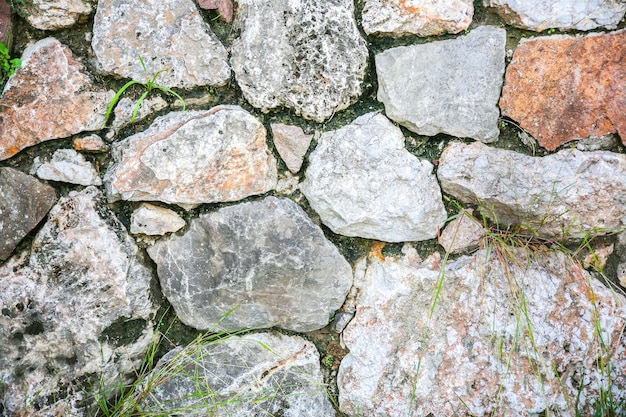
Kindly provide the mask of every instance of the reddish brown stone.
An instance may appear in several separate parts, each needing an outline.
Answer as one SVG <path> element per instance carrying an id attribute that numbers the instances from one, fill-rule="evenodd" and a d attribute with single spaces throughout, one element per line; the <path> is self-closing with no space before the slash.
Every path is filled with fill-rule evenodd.
<path id="1" fill-rule="evenodd" d="M 11 42 L 11 33 L 12 27 L 11 10 L 6 0 L 0 0 L 0 43 L 2 43 L 6 46 L 9 46 Z"/>
<path id="2" fill-rule="evenodd" d="M 594 136 L 598 137 L 617 132 L 626 145 L 626 29 L 609 34 L 595 34 L 582 37 L 560 36 L 546 37 L 524 40 L 520 43 L 506 72 L 500 105 L 503 115 L 511 118 L 538 140 L 542 147 L 552 150 L 569 141 Z"/>
<path id="3" fill-rule="evenodd" d="M 219 13 L 226 22 L 231 22 L 233 17 L 233 8 L 231 0 L 199 0 L 199 5 L 201 8 L 210 10 L 217 9 Z"/>

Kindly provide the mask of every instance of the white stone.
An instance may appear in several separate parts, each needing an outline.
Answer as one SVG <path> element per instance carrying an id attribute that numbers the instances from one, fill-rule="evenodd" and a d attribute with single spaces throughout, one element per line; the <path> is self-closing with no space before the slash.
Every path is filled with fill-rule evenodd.
<path id="1" fill-rule="evenodd" d="M 133 212 L 131 216 L 131 226 L 130 231 L 134 234 L 157 235 L 162 235 L 175 232 L 184 227 L 186 223 L 177 213 L 172 210 L 146 203 L 142 203 L 140 207 Z"/>
<path id="2" fill-rule="evenodd" d="M 301 127 L 276 123 L 270 125 L 272 132 L 274 144 L 280 156 L 292 173 L 297 173 L 300 169 L 305 155 L 314 136 L 305 134 Z"/>
<path id="3" fill-rule="evenodd" d="M 31 26 L 41 30 L 57 30 L 70 27 L 77 23 L 86 21 L 94 8 L 94 1 L 90 0 L 29 0 L 20 2 L 14 1 L 18 6 L 21 13 Z"/>
<path id="4" fill-rule="evenodd" d="M 92 164 L 85 159 L 81 154 L 72 149 L 60 149 L 55 151 L 51 159 L 47 161 L 41 162 L 38 157 L 34 159 L 34 164 L 32 169 L 40 179 L 56 181 L 86 186 L 91 185 L 102 186 L 102 180 Z"/>

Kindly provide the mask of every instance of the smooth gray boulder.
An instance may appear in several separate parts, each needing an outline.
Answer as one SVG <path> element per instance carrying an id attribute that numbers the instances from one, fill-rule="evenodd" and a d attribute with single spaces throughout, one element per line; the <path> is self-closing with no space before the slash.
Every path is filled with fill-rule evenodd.
<path id="1" fill-rule="evenodd" d="M 566 149 L 545 157 L 533 157 L 512 151 L 493 148 L 476 142 L 469 145 L 453 142 L 442 153 L 437 173 L 442 189 L 464 202 L 478 205 L 481 212 L 502 228 L 520 226 L 522 233 L 549 239 L 572 239 L 581 238 L 589 234 L 604 234 L 617 231 L 626 226 L 626 155 L 605 151 L 583 152 L 573 149 Z"/>
<path id="2" fill-rule="evenodd" d="M 180 320 L 187 325 L 202 330 L 215 328 L 225 330 L 276 327 L 299 332 L 308 332 L 326 326 L 333 313 L 341 306 L 352 283 L 352 268 L 300 207 L 287 198 L 268 197 L 260 201 L 242 203 L 202 215 L 190 222 L 186 234 L 159 241 L 147 249 L 156 265 L 163 292 L 173 306 Z"/>
<path id="3" fill-rule="evenodd" d="M 363 81 L 367 70 L 368 52 L 365 41 L 359 33 L 354 17 L 354 6 L 352 0 L 311 0 L 304 2 L 297 0 L 240 0 L 238 4 L 235 26 L 241 31 L 240 37 L 233 42 L 231 62 L 235 76 L 244 96 L 253 106 L 265 111 L 282 106 L 293 109 L 296 114 L 321 123 L 338 111 L 346 108 L 355 102 L 361 93 Z"/>
<path id="4" fill-rule="evenodd" d="M 380 113 L 369 113 L 354 120 L 351 124 L 337 130 L 324 133 L 320 138 L 316 149 L 311 153 L 305 179 L 301 184 L 301 190 L 324 224 L 334 232 L 342 235 L 394 242 L 427 240 L 437 236 L 438 227 L 442 225 L 446 217 L 440 189 L 433 171 L 433 165 L 428 161 L 419 159 L 404 149 L 404 138 L 400 129 Z"/>
<path id="5" fill-rule="evenodd" d="M 421 135 L 431 136 L 442 133 L 453 136 L 473 138 L 488 143 L 497 140 L 499 133 L 498 124 L 499 110 L 497 106 L 502 86 L 505 67 L 505 52 L 506 30 L 494 27 L 482 26 L 472 30 L 468 35 L 451 39 L 389 49 L 375 56 L 378 84 L 378 100 L 384 103 L 386 115 L 392 120 Z"/>
<path id="6" fill-rule="evenodd" d="M 335 412 L 326 392 L 321 371 L 319 354 L 313 343 L 298 336 L 289 336 L 276 333 L 256 333 L 243 336 L 233 336 L 220 340 L 210 339 L 195 342 L 184 348 L 177 348 L 169 352 L 162 358 L 154 371 L 146 377 L 137 393 L 137 397 L 146 399 L 138 402 L 143 411 L 160 415 L 169 415 L 181 413 L 187 416 L 273 416 L 296 417 L 335 417 Z M 172 375 L 172 370 L 186 370 Z"/>

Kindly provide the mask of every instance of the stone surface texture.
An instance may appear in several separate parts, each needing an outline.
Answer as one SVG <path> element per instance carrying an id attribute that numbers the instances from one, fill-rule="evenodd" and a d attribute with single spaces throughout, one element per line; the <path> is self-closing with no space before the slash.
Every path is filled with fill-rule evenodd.
<path id="1" fill-rule="evenodd" d="M 300 169 L 302 165 L 304 157 L 310 145 L 313 135 L 306 135 L 301 128 L 297 126 L 276 123 L 270 125 L 274 144 L 280 156 L 292 173 L 297 173 Z"/>
<path id="2" fill-rule="evenodd" d="M 227 22 L 231 22 L 233 17 L 233 6 L 231 0 L 198 0 L 199 6 L 203 9 L 213 10 L 217 9 L 218 12 L 223 19 Z"/>
<path id="3" fill-rule="evenodd" d="M 9 5 L 6 0 L 0 0 L 0 43 L 2 43 L 6 46 L 10 46 L 12 43 L 12 34 L 13 22 L 12 13 Z"/>
<path id="4" fill-rule="evenodd" d="M 35 178 L 20 171 L 7 167 L 1 167 L 0 172 L 0 261 L 6 260 L 21 240 L 39 223 L 52 207 L 57 199 L 55 190 L 51 187 L 40 182 Z"/>
<path id="5" fill-rule="evenodd" d="M 484 225 L 479 220 L 474 217 L 472 210 L 467 210 L 463 209 L 458 213 L 458 217 L 448 223 L 445 228 L 441 233 L 438 242 L 447 252 L 455 254 L 474 250 L 479 247 L 485 235 Z"/>
<path id="6" fill-rule="evenodd" d="M 298 205 L 285 198 L 268 197 L 260 201 L 240 204 L 202 215 L 191 221 L 188 231 L 183 235 L 160 240 L 147 250 L 155 262 L 163 291 L 183 323 L 201 330 L 217 328 L 227 330 L 277 326 L 284 329 L 304 332 L 318 329 L 327 325 L 332 314 L 341 306 L 352 283 L 352 268 Z M 232 309 L 232 313 L 222 319 Z"/>
<path id="7" fill-rule="evenodd" d="M 38 156 L 35 158 L 32 169 L 40 179 L 56 181 L 86 186 L 93 185 L 97 186 L 102 185 L 102 180 L 92 164 L 85 159 L 81 154 L 72 149 L 60 149 L 55 152 L 50 160 L 40 161 Z"/>
<path id="8" fill-rule="evenodd" d="M 121 98 L 116 105 L 113 111 L 113 119 L 111 126 L 117 130 L 135 122 L 140 122 L 152 114 L 164 109 L 168 106 L 167 102 L 159 96 L 154 97 L 149 97 L 142 101 L 133 121 L 133 113 L 135 112 L 136 102 L 126 97 Z"/>
<path id="9" fill-rule="evenodd" d="M 114 95 L 113 91 L 98 91 L 82 65 L 67 47 L 54 38 L 45 38 L 28 47 L 22 55 L 22 65 L 8 81 L 0 98 L 0 161 L 9 158 L 25 148 L 49 140 L 63 138 L 85 131 L 94 131 L 102 128 L 107 107 Z"/>
<path id="10" fill-rule="evenodd" d="M 368 60 L 368 53 L 364 39 L 360 35 L 354 19 L 354 8 L 352 0 L 313 0 L 304 2 L 297 0 L 276 1 L 272 0 L 239 0 L 235 26 L 241 30 L 241 36 L 233 42 L 231 63 L 239 86 L 248 102 L 263 111 L 282 106 L 293 109 L 299 116 L 321 122 L 329 118 L 337 111 L 344 109 L 355 102 L 361 93 Z"/>
<path id="11" fill-rule="evenodd" d="M 149 298 L 151 273 L 142 263 L 138 249 L 121 224 L 105 206 L 100 192 L 93 186 L 79 192 L 72 192 L 66 197 L 62 197 L 50 212 L 48 219 L 33 241 L 32 248 L 8 260 L 0 269 L 0 376 L 3 383 L 0 400 L 7 415 L 18 415 L 49 406 L 57 399 L 62 400 L 67 395 L 82 395 L 84 387 L 75 379 L 98 373 L 102 375 L 102 382 L 106 384 L 120 383 L 140 365 L 152 335 L 151 319 L 155 311 Z M 131 322 L 134 330 L 120 339 L 119 333 L 107 335 L 110 328 Z"/>
<path id="12" fill-rule="evenodd" d="M 163 235 L 175 232 L 179 230 L 187 224 L 177 213 L 172 210 L 146 203 L 142 203 L 140 207 L 133 212 L 131 216 L 131 224 L 130 231 L 134 234 L 157 235 Z"/>
<path id="13" fill-rule="evenodd" d="M 562 150 L 555 154 L 542 157 L 532 157 L 512 151 L 491 148 L 478 142 L 468 145 L 456 142 L 449 145 L 442 154 L 437 173 L 442 189 L 464 202 L 478 205 L 481 212 L 502 227 L 520 226 L 528 233 L 545 238 L 581 238 L 590 232 L 599 234 L 614 231 L 626 226 L 626 155 L 605 151 L 583 152 L 573 149 Z"/>
<path id="14" fill-rule="evenodd" d="M 617 279 L 619 283 L 622 287 L 626 288 L 626 231 L 619 233 L 615 248 L 615 254 L 616 260 L 615 259 L 616 268 L 615 266 Z"/>
<path id="15" fill-rule="evenodd" d="M 508 24 L 521 28 L 539 32 L 551 28 L 556 28 L 564 30 L 580 30 L 584 31 L 598 28 L 615 29 L 626 12 L 626 3 L 622 0 L 483 0 L 483 5 L 500 15 Z"/>
<path id="16" fill-rule="evenodd" d="M 155 83 L 169 87 L 190 88 L 207 85 L 221 86 L 227 83 L 230 78 L 230 70 L 227 51 L 202 18 L 192 0 L 99 0 L 94 20 L 92 47 L 103 72 L 143 82 L 152 77 L 161 70 L 166 70 L 158 75 Z M 146 67 L 145 72 L 138 58 L 141 57 Z"/>
<path id="17" fill-rule="evenodd" d="M 472 20 L 473 12 L 473 2 L 469 0 L 393 0 L 389 1 L 381 0 L 366 0 L 362 14 L 362 21 L 363 29 L 367 34 L 386 35 L 395 37 L 407 35 L 432 36 L 447 33 L 458 33 L 468 28 Z"/>
<path id="18" fill-rule="evenodd" d="M 104 153 L 110 151 L 110 146 L 106 144 L 100 136 L 96 134 L 92 134 L 87 136 L 74 138 L 72 141 L 72 145 L 75 150 L 83 152 L 94 153 Z"/>
<path id="19" fill-rule="evenodd" d="M 155 120 L 149 128 L 113 145 L 113 151 L 116 164 L 109 168 L 105 177 L 109 198 L 136 201 L 161 201 L 167 203 L 183 205 L 218 202 L 236 201 L 252 195 L 265 193 L 275 187 L 277 179 L 276 161 L 267 148 L 265 128 L 254 116 L 237 106 L 219 106 L 206 111 L 171 112 Z"/>
<path id="20" fill-rule="evenodd" d="M 563 35 L 522 40 L 515 51 L 511 62 L 507 69 L 500 105 L 503 115 L 515 120 L 525 130 L 538 140 L 539 144 L 550 151 L 569 141 L 594 136 L 598 137 L 617 132 L 626 145 L 626 56 L 626 29 L 607 34 L 593 34 L 582 37 L 567 36 Z"/>
<path id="21" fill-rule="evenodd" d="M 320 138 L 317 148 L 311 153 L 305 179 L 300 186 L 301 190 L 324 224 L 336 233 L 348 236 L 355 236 L 391 242 L 426 240 L 436 237 L 438 226 L 442 225 L 446 217 L 439 186 L 433 173 L 433 165 L 410 154 L 404 147 L 404 138 L 400 129 L 391 123 L 383 114 L 369 113 L 358 118 L 349 125 L 334 131 L 324 133 Z"/>
<path id="22" fill-rule="evenodd" d="M 156 372 L 163 373 L 163 369 L 183 368 L 188 371 L 187 375 L 180 374 L 156 386 L 142 406 L 145 410 L 163 415 L 172 415 L 172 410 L 187 409 L 186 415 L 195 416 L 211 415 L 216 417 L 237 416 L 331 417 L 335 417 L 335 413 L 324 386 L 320 364 L 319 354 L 313 343 L 298 336 L 267 333 L 257 333 L 243 336 L 234 336 L 216 343 L 205 342 L 192 345 L 185 348 L 176 348 L 165 355 L 159 364 Z"/>
<path id="23" fill-rule="evenodd" d="M 30 0 L 21 2 L 22 4 L 18 4 L 20 11 L 30 25 L 38 29 L 51 31 L 68 28 L 78 23 L 86 22 L 93 11 L 95 6 L 96 0 Z"/>
<path id="24" fill-rule="evenodd" d="M 497 106 L 505 67 L 505 52 L 506 30 L 494 27 L 482 26 L 472 30 L 468 35 L 453 39 L 388 49 L 375 57 L 378 80 L 378 99 L 384 103 L 386 115 L 396 122 L 421 135 L 432 136 L 441 133 L 459 137 L 470 137 L 487 143 L 497 140 L 499 134 L 498 125 L 499 110 Z"/>
<path id="25" fill-rule="evenodd" d="M 626 366 L 626 352 L 623 331 L 626 320 L 626 299 L 604 286 L 563 253 L 545 251 L 540 255 L 513 248 L 508 257 L 500 256 L 498 251 L 489 252 L 481 251 L 470 257 L 463 257 L 445 266 L 437 253 L 421 263 L 414 249 L 405 249 L 405 257 L 379 259 L 375 257 L 359 264 L 354 278 L 357 289 L 356 315 L 344 331 L 343 339 L 350 352 L 342 361 L 338 376 L 340 410 L 351 416 L 389 416 L 406 415 L 439 417 L 466 414 L 481 417 L 495 415 L 519 417 L 544 413 L 559 416 L 573 416 L 577 400 L 581 415 L 593 415 L 594 399 L 598 397 L 605 375 L 598 365 L 597 355 L 611 355 L 613 380 L 611 389 L 615 399 L 626 398 L 626 376 L 620 370 Z M 598 338 L 596 324 L 600 327 L 606 347 L 604 354 Z M 441 289 L 435 304 L 432 296 L 439 285 Z M 445 281 L 441 284 L 440 268 L 444 268 Z"/>

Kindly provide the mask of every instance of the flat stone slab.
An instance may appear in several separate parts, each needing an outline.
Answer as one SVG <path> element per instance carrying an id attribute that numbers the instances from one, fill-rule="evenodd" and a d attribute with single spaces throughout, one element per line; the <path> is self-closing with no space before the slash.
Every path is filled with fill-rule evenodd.
<path id="1" fill-rule="evenodd" d="M 608 34 L 593 34 L 582 37 L 565 36 L 565 35 L 524 39 L 519 44 L 507 69 L 500 105 L 503 115 L 511 118 L 535 138 L 542 147 L 552 151 L 568 141 L 590 137 L 598 137 L 617 132 L 626 145 L 626 56 L 626 29 Z"/>
<path id="2" fill-rule="evenodd" d="M 230 79 L 230 70 L 227 51 L 202 18 L 194 2 L 190 0 L 99 0 L 94 20 L 92 46 L 102 71 L 106 73 L 143 82 L 153 77 L 157 72 L 164 70 L 156 79 L 156 84 L 188 89 L 206 85 L 219 86 L 225 85 Z M 146 72 L 141 65 L 139 56 L 144 61 Z"/>
<path id="3" fill-rule="evenodd" d="M 441 156 L 437 173 L 442 189 L 464 202 L 477 205 L 482 213 L 503 228 L 520 227 L 523 233 L 549 239 L 575 239 L 585 237 L 588 233 L 601 234 L 618 230 L 626 225 L 626 155 L 605 151 L 583 152 L 570 148 L 545 157 L 533 157 L 512 151 L 493 148 L 476 142 L 469 145 L 454 142 L 446 148 Z"/>
<path id="4" fill-rule="evenodd" d="M 264 111 L 283 106 L 294 110 L 296 114 L 320 123 L 329 118 L 336 112 L 346 108 L 355 102 L 361 93 L 368 62 L 368 52 L 365 41 L 359 33 L 354 17 L 354 8 L 352 0 L 312 1 L 287 0 L 279 2 L 272 0 L 239 0 L 235 24 L 241 31 L 240 37 L 233 42 L 231 63 L 238 83 L 247 102 Z"/>
<path id="5" fill-rule="evenodd" d="M 230 330 L 277 326 L 288 330 L 306 332 L 325 327 L 333 313 L 341 306 L 352 283 L 352 271 L 350 266 L 299 206 L 286 198 L 267 197 L 261 201 L 242 203 L 202 215 L 190 222 L 189 228 L 185 234 L 158 241 L 146 250 L 156 264 L 163 292 L 173 306 L 179 319 L 184 323 L 200 330 L 213 329 Z"/>
<path id="6" fill-rule="evenodd" d="M 354 236 L 391 242 L 418 241 L 436 237 L 438 228 L 446 218 L 440 189 L 433 171 L 433 165 L 428 161 L 419 159 L 408 152 L 404 147 L 404 138 L 400 129 L 380 113 L 369 113 L 358 118 L 350 124 L 337 130 L 324 133 L 320 138 L 316 149 L 311 153 L 305 179 L 301 184 L 301 190 L 324 224 L 336 233 L 348 236 Z"/>
<path id="7" fill-rule="evenodd" d="M 497 140 L 499 133 L 498 126 L 499 110 L 497 106 L 505 67 L 505 52 L 506 30 L 494 27 L 482 26 L 473 30 L 467 35 L 453 39 L 388 49 L 375 57 L 378 80 L 378 100 L 384 102 L 386 115 L 392 120 L 421 135 L 432 136 L 441 133 L 459 137 L 470 137 L 487 143 Z"/>
<path id="8" fill-rule="evenodd" d="M 156 119 L 148 129 L 114 144 L 111 149 L 116 162 L 104 175 L 110 200 L 157 201 L 185 206 L 204 203 L 236 201 L 252 195 L 265 193 L 275 187 L 277 180 L 276 162 L 266 145 L 266 130 L 254 116 L 237 106 L 218 106 L 206 111 L 171 112 Z"/>

